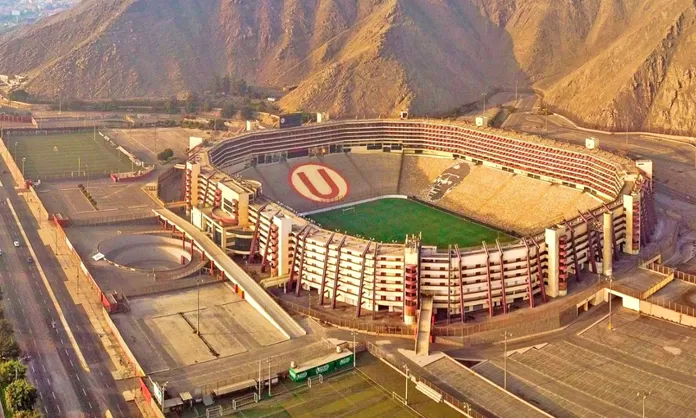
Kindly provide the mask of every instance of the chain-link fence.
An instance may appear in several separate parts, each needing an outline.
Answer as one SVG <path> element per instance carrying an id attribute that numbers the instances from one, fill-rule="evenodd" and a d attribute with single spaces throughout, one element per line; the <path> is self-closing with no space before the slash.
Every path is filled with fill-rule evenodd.
<path id="1" fill-rule="evenodd" d="M 471 418 L 484 418 L 488 416 L 478 411 L 484 408 L 478 408 L 467 402 L 456 398 L 443 390 L 435 384 L 413 372 L 409 371 L 409 375 L 418 382 L 422 383 L 442 396 L 443 400 L 463 412 Z M 387 352 L 383 350 L 379 347 L 367 341 L 367 349 L 369 353 L 387 363 L 397 370 L 401 370 L 401 365 L 395 363 L 390 357 Z"/>
<path id="2" fill-rule="evenodd" d="M 335 315 L 328 314 L 324 312 L 291 302 L 271 294 L 281 306 L 285 309 L 296 313 L 314 318 L 322 322 L 328 323 L 337 327 L 342 328 L 358 330 L 374 334 L 397 335 L 402 336 L 413 337 L 415 334 L 416 327 L 408 325 L 396 323 L 392 324 L 383 324 L 355 319 L 341 318 Z"/>

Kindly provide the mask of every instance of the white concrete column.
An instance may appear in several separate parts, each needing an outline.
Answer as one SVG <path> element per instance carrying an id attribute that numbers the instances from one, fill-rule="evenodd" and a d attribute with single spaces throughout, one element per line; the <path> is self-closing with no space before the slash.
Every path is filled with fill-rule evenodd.
<path id="1" fill-rule="evenodd" d="M 288 255 L 289 253 L 289 238 L 293 223 L 291 219 L 283 216 L 277 216 L 272 219 L 273 224 L 278 225 L 278 275 L 281 276 L 289 274 L 289 269 L 290 259 Z M 270 246 L 270 243 L 265 244 Z"/>
<path id="2" fill-rule="evenodd" d="M 559 297 L 559 238 L 562 231 L 555 229 L 548 228 L 545 232 L 545 241 L 547 252 L 547 274 L 546 295 L 550 297 Z"/>
<path id="3" fill-rule="evenodd" d="M 613 244 L 612 240 L 613 222 L 613 217 L 611 212 L 606 212 L 603 216 L 603 274 L 607 276 L 612 276 L 613 261 L 613 257 L 612 248 Z"/>
<path id="4" fill-rule="evenodd" d="M 187 162 L 186 169 L 191 171 L 190 191 L 191 199 L 191 203 L 192 207 L 197 207 L 198 203 L 198 177 L 199 179 L 201 169 L 200 164 L 196 163 Z"/>
<path id="5" fill-rule="evenodd" d="M 633 234 L 634 233 L 633 226 L 634 217 L 633 216 L 633 212 L 634 196 L 626 193 L 623 197 L 623 206 L 625 214 L 626 228 L 626 242 L 624 246 L 624 253 L 631 254 L 637 254 L 637 252 L 634 252 L 632 248 Z"/>

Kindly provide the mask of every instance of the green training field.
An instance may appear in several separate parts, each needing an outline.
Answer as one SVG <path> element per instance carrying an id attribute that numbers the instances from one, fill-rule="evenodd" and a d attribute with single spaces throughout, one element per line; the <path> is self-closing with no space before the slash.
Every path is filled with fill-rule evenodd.
<path id="1" fill-rule="evenodd" d="M 404 396 L 404 377 L 377 359 L 366 353 L 358 356 L 358 370 L 350 370 L 334 375 L 326 375 L 323 383 L 318 383 L 309 388 L 306 383 L 295 383 L 286 381 L 275 387 L 274 398 L 268 399 L 264 394 L 264 400 L 248 409 L 225 415 L 243 418 L 355 417 L 359 418 L 406 417 L 415 417 L 419 416 L 449 418 L 461 416 L 444 403 L 435 403 L 425 395 L 417 391 L 413 382 L 409 383 L 409 408 L 405 407 L 398 399 L 392 396 L 392 392 L 396 392 L 398 396 Z"/>
<path id="2" fill-rule="evenodd" d="M 496 237 L 502 242 L 513 240 L 514 238 L 502 232 L 474 222 L 430 207 L 415 201 L 404 199 L 383 199 L 353 206 L 354 210 L 337 209 L 308 216 L 326 229 L 344 231 L 350 234 L 374 239 L 381 242 L 404 242 L 406 235 L 422 233 L 422 242 L 427 245 L 435 245 L 441 248 L 445 248 L 449 245 L 457 244 L 461 247 L 468 247 L 480 245 L 482 241 L 495 242 Z"/>
<path id="3" fill-rule="evenodd" d="M 79 174 L 85 177 L 87 170 L 92 176 L 107 175 L 114 172 L 124 172 L 131 171 L 131 163 L 129 159 L 114 147 L 105 141 L 96 133 L 96 140 L 93 133 L 70 133 L 72 134 L 27 136 L 20 136 L 10 137 L 5 144 L 15 159 L 20 170 L 22 169 L 22 159 L 27 158 L 24 162 L 25 177 L 31 179 L 45 179 L 70 178 Z"/>

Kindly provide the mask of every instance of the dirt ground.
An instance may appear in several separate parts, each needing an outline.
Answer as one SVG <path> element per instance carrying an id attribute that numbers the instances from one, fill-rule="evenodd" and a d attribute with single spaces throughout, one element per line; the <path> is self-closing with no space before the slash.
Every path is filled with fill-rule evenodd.
<path id="1" fill-rule="evenodd" d="M 182 158 L 186 156 L 186 151 L 189 145 L 189 137 L 200 137 L 204 139 L 211 139 L 210 131 L 203 131 L 194 129 L 180 128 L 161 128 L 123 129 L 111 129 L 104 132 L 115 142 L 132 152 L 136 157 L 148 163 L 154 163 L 157 154 L 165 149 L 170 148 L 174 152 L 175 158 Z"/>

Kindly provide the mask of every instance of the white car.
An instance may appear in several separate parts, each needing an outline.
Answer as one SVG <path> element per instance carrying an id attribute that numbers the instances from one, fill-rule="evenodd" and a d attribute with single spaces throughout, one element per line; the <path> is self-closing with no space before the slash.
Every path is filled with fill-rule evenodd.
<path id="1" fill-rule="evenodd" d="M 18 247 L 20 246 L 19 241 L 14 241 L 14 247 Z"/>

